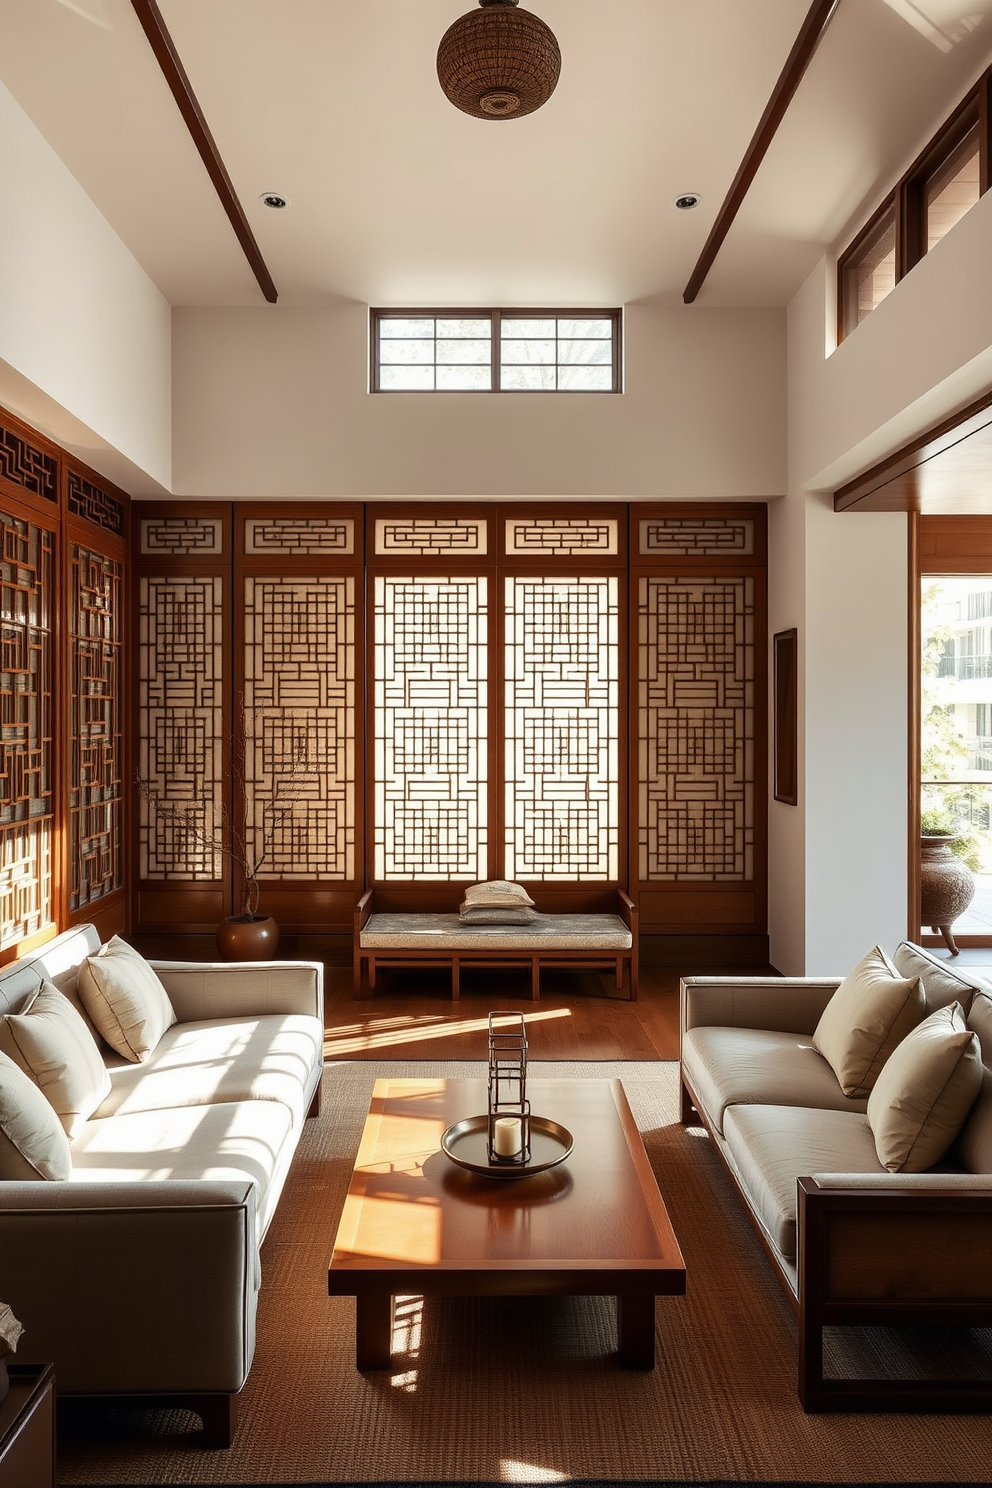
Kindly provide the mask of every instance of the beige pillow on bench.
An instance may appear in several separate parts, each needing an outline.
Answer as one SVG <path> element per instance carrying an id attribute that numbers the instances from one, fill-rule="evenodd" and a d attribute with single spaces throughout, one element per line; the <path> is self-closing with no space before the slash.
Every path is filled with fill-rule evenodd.
<path id="1" fill-rule="evenodd" d="M 813 1036 L 813 1047 L 829 1062 L 846 1096 L 867 1097 L 890 1054 L 906 1035 L 921 1022 L 927 1012 L 924 993 L 918 977 L 901 978 L 878 945 L 863 958 L 835 991 L 821 1016 Z"/>

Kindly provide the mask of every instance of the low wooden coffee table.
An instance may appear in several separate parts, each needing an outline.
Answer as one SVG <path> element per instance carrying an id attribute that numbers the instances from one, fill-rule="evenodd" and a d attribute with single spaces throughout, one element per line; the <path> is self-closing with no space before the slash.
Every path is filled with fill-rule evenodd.
<path id="1" fill-rule="evenodd" d="M 486 1081 L 453 1079 L 378 1079 L 328 1270 L 329 1294 L 356 1296 L 356 1361 L 359 1371 L 390 1367 L 394 1297 L 398 1295 L 616 1295 L 619 1362 L 626 1368 L 652 1369 L 655 1361 L 655 1296 L 685 1294 L 685 1267 L 668 1215 L 619 1080 L 546 1080 L 528 1078 L 527 1091 L 534 1114 L 552 1118 L 571 1130 L 575 1148 L 564 1163 L 543 1173 L 515 1180 L 494 1179 L 456 1167 L 440 1149 L 440 1136 L 451 1123 L 486 1111 Z"/>

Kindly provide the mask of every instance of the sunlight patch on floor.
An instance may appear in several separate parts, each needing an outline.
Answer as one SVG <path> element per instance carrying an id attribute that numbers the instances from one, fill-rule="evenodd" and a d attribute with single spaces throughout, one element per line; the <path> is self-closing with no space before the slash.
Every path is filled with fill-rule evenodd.
<path id="1" fill-rule="evenodd" d="M 398 1296 L 395 1301 L 391 1349 L 394 1355 L 404 1355 L 406 1360 L 418 1361 L 421 1341 L 423 1296 Z M 413 1368 L 392 1374 L 390 1381 L 393 1388 L 408 1393 L 416 1393 L 419 1369 Z"/>
<path id="2" fill-rule="evenodd" d="M 374 1051 L 399 1045 L 412 1045 L 422 1041 L 488 1032 L 488 1018 L 449 1021 L 433 1017 L 410 1016 L 406 1018 L 373 1019 L 363 1025 L 357 1024 L 330 1031 L 325 1040 L 325 1053 L 337 1055 Z M 572 1017 L 570 1008 L 523 1013 L 525 1024 Z"/>
<path id="3" fill-rule="evenodd" d="M 563 1482 L 567 1480 L 567 1475 L 558 1471 L 509 1459 L 502 1459 L 500 1466 L 500 1478 L 504 1482 L 526 1484 Z"/>

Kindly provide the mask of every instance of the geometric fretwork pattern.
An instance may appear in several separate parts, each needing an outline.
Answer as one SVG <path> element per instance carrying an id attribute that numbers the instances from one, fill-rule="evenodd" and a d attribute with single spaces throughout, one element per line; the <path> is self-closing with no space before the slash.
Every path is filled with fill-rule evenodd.
<path id="1" fill-rule="evenodd" d="M 618 579 L 610 577 L 568 579 L 506 578 L 505 648 L 506 798 L 505 876 L 511 878 L 580 881 L 610 881 L 618 878 L 619 776 L 619 642 Z"/>
<path id="2" fill-rule="evenodd" d="M 538 556 L 584 554 L 617 555 L 619 522 L 615 519 L 545 518 L 515 519 L 506 520 L 506 552 L 510 555 L 534 554 Z"/>
<path id="3" fill-rule="evenodd" d="M 754 552 L 754 520 L 745 518 L 737 519 L 723 517 L 714 519 L 658 518 L 640 520 L 639 552 L 645 556 L 657 555 L 691 557 L 734 556 L 751 556 Z"/>
<path id="4" fill-rule="evenodd" d="M 0 511 L 0 805 L 0 946 L 7 946 L 39 930 L 52 919 L 51 853 L 53 744 L 51 719 L 52 671 L 53 534 L 32 524 Z"/>
<path id="5" fill-rule="evenodd" d="M 115 535 L 122 535 L 124 528 L 124 505 L 104 490 L 73 471 L 69 471 L 67 478 L 67 497 L 68 507 L 71 512 L 90 521 Z"/>
<path id="6" fill-rule="evenodd" d="M 487 580 L 483 577 L 432 579 L 377 577 L 375 583 L 375 879 L 484 879 L 487 875 Z"/>
<path id="7" fill-rule="evenodd" d="M 355 875 L 355 585 L 353 577 L 245 578 L 245 787 L 248 800 L 248 846 L 260 863 L 264 879 L 352 880 Z"/>
<path id="8" fill-rule="evenodd" d="M 212 881 L 222 878 L 222 855 L 200 839 L 204 833 L 217 835 L 221 831 L 225 758 L 223 723 L 223 633 L 222 582 L 218 576 L 205 575 L 181 577 L 142 577 L 139 588 L 139 687 L 138 774 L 148 789 L 139 802 L 139 874 L 142 879 Z M 165 813 L 154 810 L 155 800 L 176 810 Z M 184 820 L 196 829 L 192 833 L 184 829 Z"/>
<path id="9" fill-rule="evenodd" d="M 69 748 L 69 907 L 74 910 L 101 899 L 122 885 L 122 735 L 121 728 L 122 632 L 123 618 L 121 606 L 122 564 L 74 543 L 71 550 L 71 734 Z"/>
<path id="10" fill-rule="evenodd" d="M 185 516 L 163 517 L 141 519 L 141 554 L 165 554 L 220 555 L 223 550 L 223 523 L 221 518 Z"/>
<path id="11" fill-rule="evenodd" d="M 641 881 L 741 882 L 754 878 L 754 580 L 746 576 L 721 578 L 641 578 L 639 585 L 639 734 L 639 877 Z"/>
<path id="12" fill-rule="evenodd" d="M 31 492 L 53 502 L 58 501 L 57 478 L 57 463 L 54 457 L 44 453 L 7 428 L 0 426 L 0 475 Z"/>
<path id="13" fill-rule="evenodd" d="M 307 556 L 327 554 L 350 555 L 354 553 L 354 520 L 350 518 L 247 518 L 245 526 L 245 554 L 260 554 L 277 553 L 287 556 Z"/>
<path id="14" fill-rule="evenodd" d="M 375 523 L 375 551 L 377 555 L 430 556 L 437 554 L 448 554 L 473 557 L 487 554 L 487 521 L 458 518 L 412 518 L 377 519 Z"/>

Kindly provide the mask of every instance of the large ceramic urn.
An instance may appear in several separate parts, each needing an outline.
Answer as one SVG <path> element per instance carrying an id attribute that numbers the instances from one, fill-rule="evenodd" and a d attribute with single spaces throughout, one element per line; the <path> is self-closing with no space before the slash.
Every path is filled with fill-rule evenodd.
<path id="1" fill-rule="evenodd" d="M 216 931 L 216 942 L 221 958 L 226 961 L 264 961 L 274 959 L 279 941 L 279 926 L 270 916 L 256 914 L 245 914 L 231 917 L 221 922 Z"/>
<path id="2" fill-rule="evenodd" d="M 921 922 L 941 934 L 950 954 L 955 955 L 959 953 L 952 934 L 952 923 L 967 909 L 975 893 L 974 879 L 968 867 L 952 853 L 950 844 L 957 840 L 954 834 L 921 836 Z"/>

